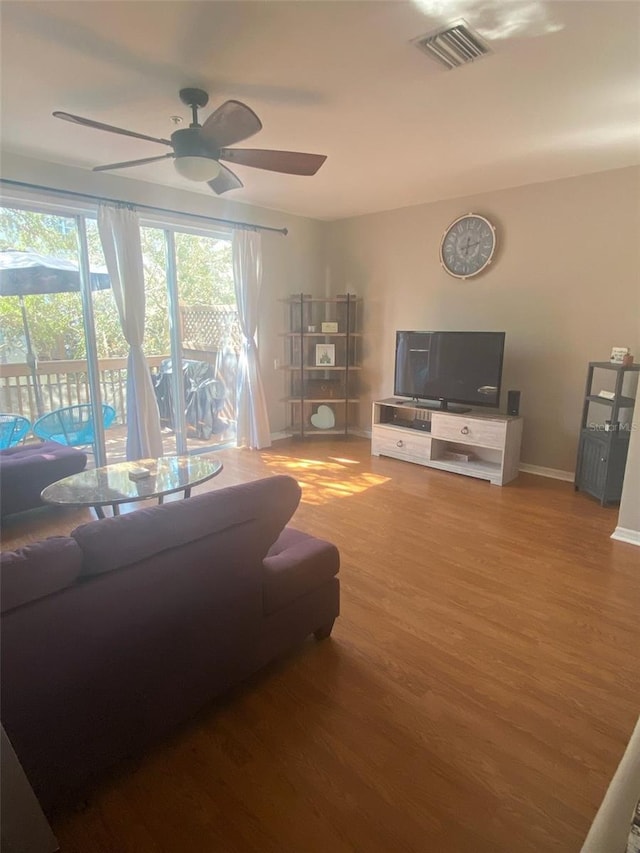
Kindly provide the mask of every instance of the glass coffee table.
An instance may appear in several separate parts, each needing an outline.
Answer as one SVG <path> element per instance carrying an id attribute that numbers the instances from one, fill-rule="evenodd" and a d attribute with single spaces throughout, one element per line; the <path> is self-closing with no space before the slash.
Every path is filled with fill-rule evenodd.
<path id="1" fill-rule="evenodd" d="M 194 456 L 166 456 L 159 458 L 117 463 L 77 473 L 48 486 L 41 493 L 42 500 L 50 504 L 73 506 L 89 506 L 94 508 L 98 518 L 105 518 L 103 506 L 111 506 L 114 515 L 119 515 L 119 504 L 158 498 L 158 503 L 163 503 L 164 496 L 183 490 L 185 499 L 191 495 L 191 488 L 218 475 L 223 467 L 221 462 L 204 457 Z M 147 476 L 143 469 L 149 470 Z"/>

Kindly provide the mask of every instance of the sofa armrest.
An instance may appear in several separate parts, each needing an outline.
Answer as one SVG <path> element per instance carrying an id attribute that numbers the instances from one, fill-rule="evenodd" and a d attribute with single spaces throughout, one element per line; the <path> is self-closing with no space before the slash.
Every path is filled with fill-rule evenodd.
<path id="1" fill-rule="evenodd" d="M 263 599 L 264 613 L 269 614 L 286 606 L 291 602 L 330 581 L 339 572 L 340 560 L 338 549 L 331 543 L 290 528 L 286 528 L 271 548 L 263 561 L 264 572 L 263 579 Z"/>

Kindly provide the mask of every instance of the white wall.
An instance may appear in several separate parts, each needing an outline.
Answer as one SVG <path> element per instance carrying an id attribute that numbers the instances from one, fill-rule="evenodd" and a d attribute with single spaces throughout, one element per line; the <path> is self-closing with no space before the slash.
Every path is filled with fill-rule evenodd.
<path id="1" fill-rule="evenodd" d="M 612 345 L 630 346 L 640 361 L 638 318 L 640 311 L 640 168 L 633 167 L 374 214 L 331 223 L 328 238 L 328 263 L 331 292 L 351 291 L 364 298 L 365 360 L 365 400 L 360 408 L 362 429 L 370 428 L 370 399 L 392 395 L 395 330 L 399 329 L 506 330 L 502 409 L 506 404 L 506 389 L 522 390 L 521 412 L 525 419 L 522 460 L 536 466 L 573 471 L 587 364 L 591 360 L 608 360 Z M 443 231 L 457 216 L 470 211 L 486 215 L 498 228 L 498 249 L 491 268 L 476 278 L 463 282 L 448 276 L 439 265 L 439 246 Z"/>
<path id="2" fill-rule="evenodd" d="M 325 224 L 314 220 L 237 203 L 199 192 L 182 191 L 154 184 L 31 159 L 4 153 L 1 164 L 3 178 L 176 210 L 180 212 L 218 217 L 289 229 L 287 237 L 263 231 L 263 284 L 258 335 L 261 362 L 272 432 L 281 431 L 285 425 L 285 405 L 280 402 L 284 394 L 284 377 L 282 372 L 273 370 L 274 358 L 282 359 L 281 339 L 276 336 L 284 328 L 285 310 L 279 299 L 301 291 L 319 293 L 324 286 L 323 262 Z"/>

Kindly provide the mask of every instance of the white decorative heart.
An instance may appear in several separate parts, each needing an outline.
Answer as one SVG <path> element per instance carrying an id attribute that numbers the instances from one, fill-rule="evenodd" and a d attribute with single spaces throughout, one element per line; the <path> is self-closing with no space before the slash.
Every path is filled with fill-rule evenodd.
<path id="1" fill-rule="evenodd" d="M 316 413 L 312 415 L 310 419 L 313 426 L 319 429 L 329 429 L 335 426 L 335 416 L 333 411 L 328 405 L 320 405 Z"/>

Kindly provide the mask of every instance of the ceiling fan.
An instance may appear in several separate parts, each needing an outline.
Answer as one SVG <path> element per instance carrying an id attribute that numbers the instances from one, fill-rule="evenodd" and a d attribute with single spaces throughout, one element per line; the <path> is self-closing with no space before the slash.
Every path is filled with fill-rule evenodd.
<path id="1" fill-rule="evenodd" d="M 251 137 L 263 128 L 257 115 L 247 105 L 235 100 L 228 100 L 215 110 L 202 125 L 198 121 L 198 110 L 208 104 L 209 96 L 205 91 L 195 88 L 186 88 L 179 91 L 180 100 L 192 109 L 192 121 L 188 128 L 176 130 L 169 139 L 157 138 L 102 123 L 61 111 L 55 111 L 52 116 L 74 123 L 97 129 L 158 143 L 172 148 L 172 152 L 157 156 L 94 167 L 93 172 L 131 167 L 173 158 L 177 172 L 189 180 L 207 183 L 215 193 L 220 194 L 243 186 L 241 180 L 220 161 L 225 161 L 281 173 L 304 176 L 314 175 L 326 160 L 326 155 L 262 149 L 239 149 L 226 147 Z"/>

